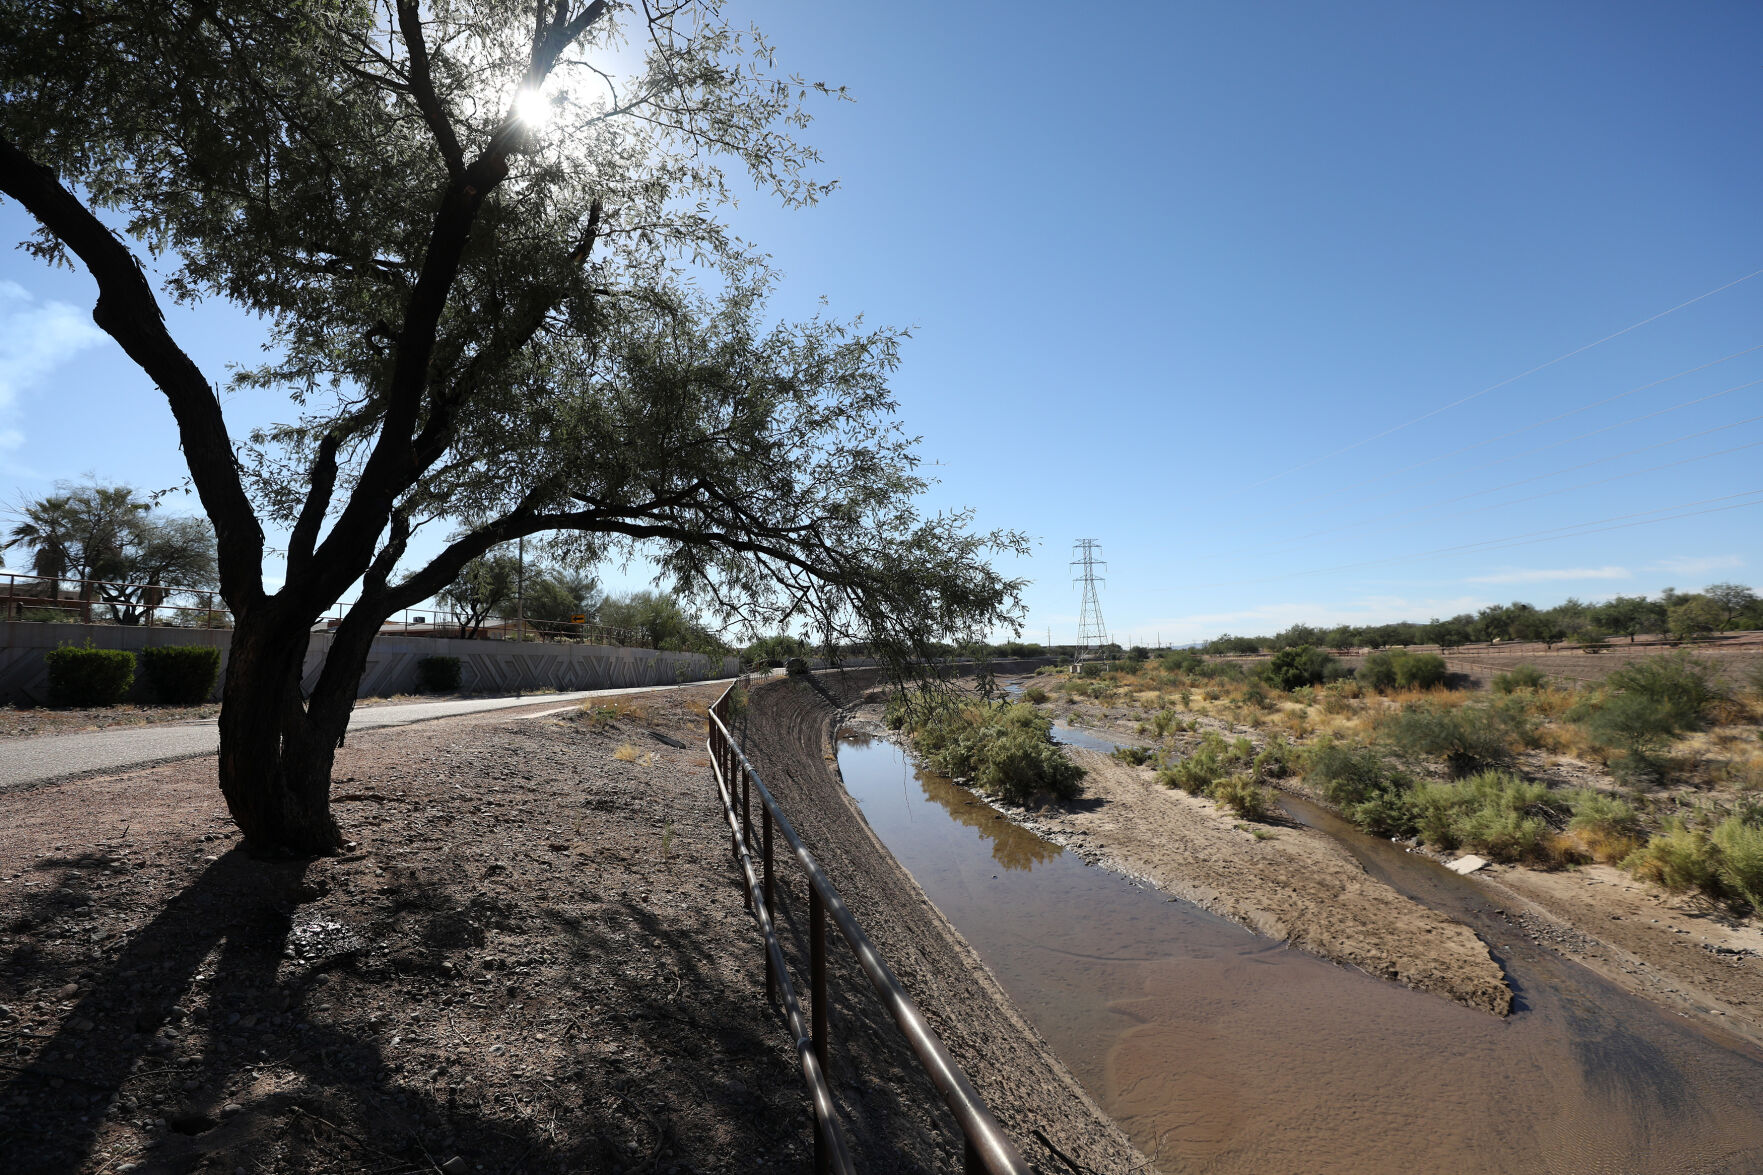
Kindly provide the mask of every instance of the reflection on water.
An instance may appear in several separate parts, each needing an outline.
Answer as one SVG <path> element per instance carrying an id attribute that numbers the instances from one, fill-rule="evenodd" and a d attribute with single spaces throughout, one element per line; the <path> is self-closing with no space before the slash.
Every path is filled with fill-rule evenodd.
<path id="1" fill-rule="evenodd" d="M 1528 941 L 1492 916 L 1470 881 L 1367 837 L 1356 844 L 1368 871 L 1472 924 L 1512 972 L 1523 1012 L 1502 1020 L 1296 952 L 1101 869 L 1000 820 L 960 788 L 917 772 L 892 743 L 843 740 L 839 760 L 847 787 L 882 840 L 986 961 L 1030 1020 L 1100 1103 L 1165 1171 L 1410 1175 L 1449 1170 L 1579 1175 L 1763 1172 L 1763 1055 L 1658 1010 Z M 1039 848 L 998 851 L 1007 828 Z M 1034 869 L 996 868 L 1017 854 Z"/>
<path id="2" fill-rule="evenodd" d="M 1108 753 L 1124 745 L 1114 740 L 1056 720 L 1051 728 L 1055 742 Z"/>
<path id="3" fill-rule="evenodd" d="M 940 776 L 921 769 L 889 742 L 856 732 L 846 732 L 840 736 L 841 747 L 869 748 L 875 745 L 891 748 L 898 763 L 901 787 L 906 790 L 909 780 L 916 785 L 924 800 L 936 805 L 957 824 L 976 831 L 989 848 L 992 859 L 1007 870 L 1027 870 L 1061 856 L 1063 849 L 1009 821 L 969 791 Z M 906 793 L 908 819 L 913 809 L 911 793 Z"/>

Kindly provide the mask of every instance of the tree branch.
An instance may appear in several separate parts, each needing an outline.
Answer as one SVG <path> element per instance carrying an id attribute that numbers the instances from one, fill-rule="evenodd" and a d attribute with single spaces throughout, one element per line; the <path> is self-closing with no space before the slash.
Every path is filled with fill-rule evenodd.
<path id="1" fill-rule="evenodd" d="M 463 152 L 449 119 L 434 89 L 430 60 L 423 31 L 420 7 L 416 0 L 400 0 L 397 6 L 400 29 L 406 44 L 410 62 L 409 89 L 433 135 L 452 175 L 457 176 L 464 168 Z"/>
<path id="2" fill-rule="evenodd" d="M 170 336 L 154 293 L 135 257 L 110 230 L 44 167 L 0 135 L 0 191 L 13 198 L 84 262 L 100 289 L 92 317 L 154 381 L 166 398 L 177 422 L 186 461 L 199 496 L 216 532 L 222 593 L 235 612 L 242 613 L 264 597 L 261 580 L 264 538 L 237 470 L 236 459 L 218 399 L 201 371 Z"/>
<path id="3" fill-rule="evenodd" d="M 319 528 L 329 507 L 338 470 L 337 455 L 342 433 L 334 430 L 327 433 L 320 439 L 312 470 L 312 483 L 291 533 L 288 561 L 288 578 L 293 579 L 303 573 L 313 554 Z"/>

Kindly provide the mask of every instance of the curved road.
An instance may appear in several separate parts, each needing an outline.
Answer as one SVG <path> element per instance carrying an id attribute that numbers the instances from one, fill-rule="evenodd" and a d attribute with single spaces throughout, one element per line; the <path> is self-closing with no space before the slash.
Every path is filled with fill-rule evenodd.
<path id="1" fill-rule="evenodd" d="M 143 726 L 75 734 L 0 740 L 0 791 L 88 773 L 118 771 L 164 762 L 218 753 L 218 730 L 214 719 L 197 722 Z M 702 686 L 711 682 L 693 682 L 680 685 L 618 688 L 521 697 L 482 698 L 376 706 L 355 709 L 348 729 L 353 732 L 512 708 L 550 707 L 531 716 L 568 708 L 555 703 L 573 703 L 586 698 Z"/>

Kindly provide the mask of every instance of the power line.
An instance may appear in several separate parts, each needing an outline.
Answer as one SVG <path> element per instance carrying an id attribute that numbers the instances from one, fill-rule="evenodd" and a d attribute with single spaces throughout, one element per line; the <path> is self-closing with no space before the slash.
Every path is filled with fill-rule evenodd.
<path id="1" fill-rule="evenodd" d="M 1547 361 L 1399 424 L 1286 469 L 1251 484 L 1247 488 L 1256 488 L 1398 432 L 1505 387 L 1663 318 L 1763 274 L 1762 267 L 1729 282 L 1600 338 L 1575 348 Z"/>

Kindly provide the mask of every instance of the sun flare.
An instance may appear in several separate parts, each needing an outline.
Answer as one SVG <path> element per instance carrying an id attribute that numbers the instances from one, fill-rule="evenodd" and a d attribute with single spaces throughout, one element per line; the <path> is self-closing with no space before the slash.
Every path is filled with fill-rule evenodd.
<path id="1" fill-rule="evenodd" d="M 552 111 L 549 101 L 537 90 L 523 88 L 516 94 L 513 104 L 513 114 L 517 120 L 533 128 L 542 127 L 549 121 Z"/>

